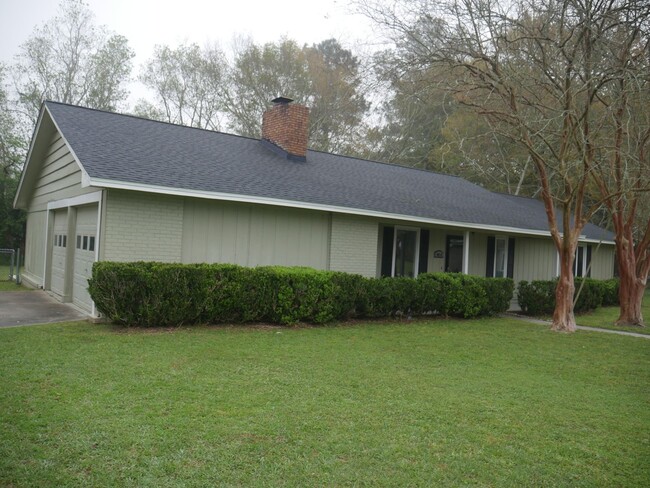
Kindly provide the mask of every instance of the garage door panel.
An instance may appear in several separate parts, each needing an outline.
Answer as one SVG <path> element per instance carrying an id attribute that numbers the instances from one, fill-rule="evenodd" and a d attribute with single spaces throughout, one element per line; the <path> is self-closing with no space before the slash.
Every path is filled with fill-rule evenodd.
<path id="1" fill-rule="evenodd" d="M 92 205 L 77 208 L 76 229 L 74 240 L 75 251 L 73 281 L 73 303 L 86 311 L 90 312 L 92 307 L 92 301 L 87 289 L 88 285 L 87 281 L 91 277 L 92 271 L 92 266 L 95 260 L 95 251 L 97 244 L 96 234 L 97 224 L 97 205 Z"/>
<path id="2" fill-rule="evenodd" d="M 67 209 L 54 211 L 54 233 L 52 243 L 52 256 L 50 280 L 50 290 L 59 295 L 64 295 L 64 287 L 66 264 L 66 257 L 68 241 L 67 230 Z"/>

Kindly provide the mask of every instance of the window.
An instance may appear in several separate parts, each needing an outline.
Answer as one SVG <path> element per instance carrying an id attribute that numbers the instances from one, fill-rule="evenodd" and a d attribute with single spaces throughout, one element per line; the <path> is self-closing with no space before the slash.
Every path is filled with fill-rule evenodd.
<path id="1" fill-rule="evenodd" d="M 588 272 L 587 268 L 589 264 L 588 261 L 588 257 L 587 246 L 583 245 L 578 245 L 575 256 L 574 263 L 573 272 L 574 276 L 579 277 L 587 276 Z"/>
<path id="2" fill-rule="evenodd" d="M 503 237 L 496 237 L 495 240 L 494 265 L 494 269 L 493 276 L 500 278 L 505 277 L 507 273 L 507 238 Z"/>
<path id="3" fill-rule="evenodd" d="M 65 248 L 67 244 L 67 236 L 62 234 L 55 234 L 54 237 L 53 245 L 56 247 L 63 247 Z"/>
<path id="4" fill-rule="evenodd" d="M 463 254 L 464 240 L 463 236 L 448 235 L 446 240 L 445 271 L 455 273 L 461 273 L 463 269 Z"/>
<path id="5" fill-rule="evenodd" d="M 393 251 L 393 263 L 392 276 L 403 277 L 417 277 L 419 253 L 419 229 L 400 227 L 396 227 L 395 230 Z"/>

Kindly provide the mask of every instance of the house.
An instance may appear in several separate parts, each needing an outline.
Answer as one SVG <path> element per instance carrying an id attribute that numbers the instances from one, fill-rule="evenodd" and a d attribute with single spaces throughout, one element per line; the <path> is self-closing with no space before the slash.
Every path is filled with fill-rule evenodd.
<path id="1" fill-rule="evenodd" d="M 28 212 L 24 280 L 92 314 L 96 311 L 85 287 L 94 261 L 224 262 L 245 265 L 296 265 L 375 276 L 414 276 L 421 272 L 450 271 L 485 276 L 509 276 L 516 280 L 549 279 L 558 274 L 558 255 L 549 236 L 543 205 L 537 200 L 494 193 L 458 177 L 326 153 L 307 150 L 308 109 L 281 98 L 264 115 L 262 140 L 181 126 L 53 102 L 43 103 L 14 204 Z M 614 235 L 594 225 L 587 225 L 581 238 L 574 272 L 602 279 L 612 277 L 614 265 Z"/>

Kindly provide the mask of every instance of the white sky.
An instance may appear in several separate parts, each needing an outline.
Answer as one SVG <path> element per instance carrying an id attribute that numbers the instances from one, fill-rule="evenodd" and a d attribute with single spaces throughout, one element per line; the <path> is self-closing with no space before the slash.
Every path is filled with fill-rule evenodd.
<path id="1" fill-rule="evenodd" d="M 125 36 L 136 54 L 133 75 L 137 74 L 139 68 L 151 55 L 156 44 L 166 44 L 174 46 L 186 41 L 203 45 L 216 42 L 227 52 L 235 36 L 250 36 L 257 43 L 276 41 L 283 36 L 296 40 L 300 44 L 310 44 L 333 37 L 349 48 L 368 46 L 374 36 L 369 23 L 364 17 L 352 13 L 347 0 L 211 0 L 85 0 L 95 15 L 95 24 L 107 26 L 109 30 Z M 34 29 L 55 16 L 58 8 L 59 0 L 0 0 L 0 62 L 11 65 L 20 45 L 30 36 Z"/>
<path id="2" fill-rule="evenodd" d="M 348 1 L 340 0 L 320 0 L 316 2 L 308 0 L 176 0 L 85 0 L 95 15 L 96 24 L 105 25 L 112 31 L 125 36 L 136 53 L 136 64 L 140 64 L 150 56 L 156 44 L 176 45 L 184 41 L 195 42 L 202 46 L 207 42 L 217 42 L 227 49 L 235 35 L 251 36 L 257 43 L 275 41 L 284 36 L 294 39 L 300 43 L 314 43 L 334 36 L 346 46 L 353 46 L 359 41 L 366 44 L 372 36 L 372 30 L 365 18 L 351 12 Z M 56 16 L 59 0 L 0 0 L 0 61 L 10 63 L 17 52 L 19 45 L 27 39 L 36 27 Z"/>

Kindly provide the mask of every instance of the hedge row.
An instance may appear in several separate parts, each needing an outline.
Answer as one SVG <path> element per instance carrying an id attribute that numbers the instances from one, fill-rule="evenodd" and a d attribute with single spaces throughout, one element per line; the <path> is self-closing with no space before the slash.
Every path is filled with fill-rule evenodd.
<path id="1" fill-rule="evenodd" d="M 601 306 L 618 305 L 619 301 L 618 295 L 619 283 L 618 279 L 602 280 L 597 280 L 589 278 L 575 278 L 575 289 L 577 294 L 580 289 L 578 298 L 575 304 L 574 311 L 579 313 L 595 309 Z M 541 315 L 553 313 L 555 306 L 555 292 L 558 280 L 539 280 L 530 282 L 524 281 L 519 282 L 517 294 L 519 304 L 523 312 L 530 315 Z"/>
<path id="2" fill-rule="evenodd" d="M 164 326 L 203 323 L 230 323 L 263 322 L 286 324 L 301 322 L 324 323 L 356 317 L 388 317 L 400 314 L 417 315 L 432 313 L 466 318 L 497 313 L 507 310 L 513 291 L 513 280 L 476 277 L 456 274 L 422 274 L 417 279 L 401 278 L 374 279 L 340 272 L 319 271 L 310 268 L 264 267 L 252 268 L 223 264 L 204 264 L 188 265 L 147 262 L 126 263 L 98 262 L 93 265 L 93 275 L 89 282 L 89 292 L 99 311 L 113 322 L 131 326 Z"/>

